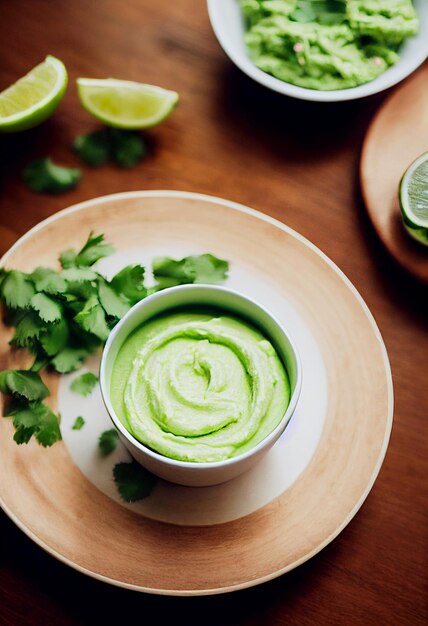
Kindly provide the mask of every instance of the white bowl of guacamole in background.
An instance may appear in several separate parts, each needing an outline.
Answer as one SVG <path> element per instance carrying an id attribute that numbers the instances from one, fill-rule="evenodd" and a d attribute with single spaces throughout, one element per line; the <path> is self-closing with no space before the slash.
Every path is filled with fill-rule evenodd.
<path id="1" fill-rule="evenodd" d="M 101 390 L 106 408 L 125 445 L 137 461 L 155 474 L 169 481 L 190 486 L 207 486 L 230 480 L 250 468 L 269 450 L 285 429 L 295 409 L 301 388 L 301 366 L 295 347 L 283 327 L 267 310 L 247 297 L 226 288 L 208 285 L 184 285 L 155 293 L 133 307 L 111 333 L 104 349 L 100 371 Z"/>
<path id="2" fill-rule="evenodd" d="M 380 92 L 398 83 L 414 71 L 428 57 L 428 0 L 413 0 L 414 11 L 410 0 L 208 0 L 209 17 L 215 34 L 225 53 L 243 72 L 261 84 L 275 91 L 293 97 L 306 100 L 330 102 L 356 99 Z M 341 11 L 350 17 L 342 22 L 337 18 Z M 313 22 L 321 18 L 321 24 Z"/>

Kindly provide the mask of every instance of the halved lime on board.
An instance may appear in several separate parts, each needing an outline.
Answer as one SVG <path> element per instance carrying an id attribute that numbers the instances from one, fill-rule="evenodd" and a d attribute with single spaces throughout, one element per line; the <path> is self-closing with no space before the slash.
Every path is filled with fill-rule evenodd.
<path id="1" fill-rule="evenodd" d="M 97 119 L 110 126 L 126 129 L 143 129 L 155 126 L 167 118 L 177 104 L 179 97 L 177 93 L 157 86 L 130 81 L 111 79 L 100 79 L 78 78 L 77 81 L 79 98 L 84 108 Z"/>
<path id="2" fill-rule="evenodd" d="M 428 151 L 414 161 L 406 171 L 400 183 L 399 194 L 400 206 L 404 225 L 411 236 L 423 244 L 428 245 Z"/>
<path id="3" fill-rule="evenodd" d="M 57 107 L 65 92 L 68 80 L 66 68 L 60 60 L 50 55 L 44 61 L 35 67 L 27 74 L 5 90 L 0 93 L 0 132 L 12 132 L 24 130 L 31 128 L 39 124 L 49 117 Z"/>

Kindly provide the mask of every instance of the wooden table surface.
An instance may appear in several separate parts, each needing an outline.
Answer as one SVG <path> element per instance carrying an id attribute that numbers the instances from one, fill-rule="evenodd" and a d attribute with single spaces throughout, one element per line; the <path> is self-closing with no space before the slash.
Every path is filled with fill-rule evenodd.
<path id="1" fill-rule="evenodd" d="M 37 129 L 18 135 L 1 137 L 0 253 L 4 253 L 24 232 L 49 215 L 79 201 L 114 192 L 143 189 L 179 189 L 217 195 L 252 206 L 279 219 L 305 236 L 336 262 L 359 290 L 377 320 L 389 353 L 395 386 L 395 421 L 390 445 L 380 475 L 360 512 L 336 540 L 308 563 L 272 582 L 242 592 L 206 598 L 170 598 L 150 596 L 107 586 L 67 568 L 33 544 L 4 514 L 0 514 L 0 624 L 101 624 L 129 620 L 145 620 L 155 612 L 160 623 L 196 625 L 368 625 L 427 624 L 427 423 L 427 292 L 392 262 L 371 230 L 358 190 L 358 164 L 364 133 L 385 95 L 363 101 L 331 105 L 297 102 L 269 92 L 240 74 L 224 56 L 211 31 L 203 0 L 126 0 L 37 0 L 16 0 L 0 3 L 0 89 L 5 88 L 50 53 L 64 60 L 70 76 L 69 90 L 54 117 Z M 180 92 L 180 106 L 165 124 L 149 133 L 150 155 L 134 170 L 126 171 L 109 166 L 94 170 L 83 166 L 84 176 L 78 189 L 57 196 L 35 195 L 26 189 L 19 178 L 22 168 L 30 159 L 49 155 L 63 164 L 78 165 L 69 145 L 77 134 L 88 132 L 97 126 L 78 104 L 75 82 L 77 76 L 114 77 L 158 84 Z"/>

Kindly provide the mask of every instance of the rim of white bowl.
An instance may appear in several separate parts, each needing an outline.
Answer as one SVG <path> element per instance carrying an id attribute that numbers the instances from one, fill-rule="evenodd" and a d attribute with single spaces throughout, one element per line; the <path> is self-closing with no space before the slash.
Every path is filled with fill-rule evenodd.
<path id="1" fill-rule="evenodd" d="M 362 98 L 382 92 L 404 80 L 420 66 L 428 57 L 428 36 L 424 42 L 423 37 L 424 30 L 428 30 L 427 24 L 423 31 L 415 36 L 420 38 L 421 46 L 413 56 L 404 63 L 405 57 L 374 80 L 359 86 L 346 89 L 325 91 L 303 88 L 281 80 L 257 68 L 246 54 L 242 55 L 236 52 L 224 30 L 220 7 L 223 0 L 207 0 L 208 15 L 213 31 L 220 45 L 227 56 L 244 74 L 271 90 L 300 100 L 323 102 L 332 102 L 347 101 Z M 428 5 L 424 8 L 427 13 L 424 20 L 428 23 Z"/>
<path id="2" fill-rule="evenodd" d="M 103 350 L 100 366 L 100 372 L 99 376 L 101 395 L 110 418 L 115 426 L 126 439 L 140 450 L 152 458 L 169 466 L 197 470 L 221 468 L 239 463 L 254 455 L 263 448 L 268 446 L 271 441 L 276 439 L 277 435 L 286 428 L 295 410 L 301 392 L 302 382 L 302 369 L 301 360 L 294 342 L 278 319 L 265 307 L 251 298 L 234 289 L 222 286 L 206 284 L 187 284 L 169 288 L 150 295 L 133 306 L 118 323 L 110 333 Z M 243 454 L 220 461 L 210 462 L 202 462 L 180 461 L 156 452 L 142 443 L 129 431 L 125 427 L 117 415 L 110 400 L 106 370 L 109 353 L 122 327 L 143 308 L 147 306 L 152 302 L 170 296 L 171 292 L 196 291 L 202 288 L 215 292 L 228 293 L 241 299 L 246 302 L 252 307 L 258 309 L 270 318 L 287 340 L 292 350 L 296 363 L 296 381 L 286 411 L 278 424 L 270 433 L 255 446 Z M 248 320 L 257 325 L 249 315 Z M 166 307 L 171 310 L 178 307 Z M 222 309 L 221 305 L 216 307 Z"/>

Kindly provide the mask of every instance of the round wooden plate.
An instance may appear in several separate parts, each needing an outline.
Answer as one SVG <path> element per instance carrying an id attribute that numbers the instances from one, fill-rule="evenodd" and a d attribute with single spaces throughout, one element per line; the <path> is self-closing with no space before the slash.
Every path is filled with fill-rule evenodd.
<path id="1" fill-rule="evenodd" d="M 55 557 L 82 572 L 102 580 L 135 590 L 174 595 L 197 595 L 219 593 L 259 584 L 294 568 L 318 552 L 337 536 L 359 509 L 371 489 L 385 454 L 392 425 L 393 399 L 391 375 L 385 347 L 372 315 L 353 286 L 336 266 L 307 240 L 277 221 L 238 204 L 198 194 L 159 191 L 121 194 L 88 201 L 56 214 L 23 236 L 3 258 L 3 265 L 29 271 L 37 265 L 54 265 L 60 250 L 81 245 L 90 230 L 105 233 L 106 239 L 114 244 L 118 252 L 162 245 L 166 254 L 177 246 L 191 253 L 202 247 L 230 261 L 232 267 L 244 267 L 264 280 L 297 311 L 315 338 L 324 363 L 328 389 L 327 409 L 319 443 L 305 469 L 290 487 L 268 504 L 241 519 L 206 526 L 178 525 L 148 519 L 120 505 L 97 489 L 77 468 L 62 441 L 45 450 L 33 442 L 19 447 L 12 441 L 13 429 L 9 419 L 0 419 L 0 456 L 3 464 L 0 479 L 0 502 L 5 511 L 24 532 Z M 7 344 L 11 329 L 0 329 L 0 367 L 17 367 L 18 362 Z M 57 399 L 58 379 L 52 374 L 49 380 L 54 405 Z"/>
<path id="2" fill-rule="evenodd" d="M 398 187 L 403 173 L 416 158 L 428 150 L 428 63 L 388 98 L 373 120 L 365 138 L 360 166 L 361 189 L 370 219 L 379 237 L 392 256 L 407 270 L 421 281 L 428 283 L 428 247 L 418 243 L 409 236 L 403 227 L 398 199 Z"/>

